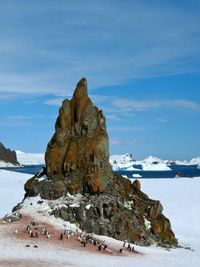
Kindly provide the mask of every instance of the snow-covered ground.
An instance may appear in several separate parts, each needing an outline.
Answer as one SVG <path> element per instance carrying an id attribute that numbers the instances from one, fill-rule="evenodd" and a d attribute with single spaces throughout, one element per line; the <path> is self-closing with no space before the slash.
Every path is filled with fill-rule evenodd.
<path id="1" fill-rule="evenodd" d="M 27 179 L 31 177 L 31 175 L 30 174 L 26 174 L 8 171 L 4 170 L 0 170 L 0 217 L 3 217 L 6 213 L 10 213 L 12 209 L 16 204 L 22 200 L 25 192 L 24 191 L 24 184 Z"/>
<path id="2" fill-rule="evenodd" d="M 17 154 L 17 158 L 18 162 L 22 165 L 43 165 L 44 163 L 44 153 L 27 153 L 17 150 L 16 153 Z"/>
<path id="3" fill-rule="evenodd" d="M 144 267 L 148 266 L 157 267 L 165 266 L 166 267 L 184 267 L 188 266 L 195 267 L 199 267 L 200 257 L 200 199 L 199 195 L 200 189 L 200 178 L 181 178 L 177 179 L 141 179 L 142 190 L 154 199 L 159 199 L 164 207 L 164 213 L 170 220 L 174 231 L 179 241 L 179 244 L 185 247 L 191 247 L 191 250 L 180 248 L 168 250 L 154 246 L 148 247 L 143 247 L 135 246 L 135 249 L 142 254 L 138 254 L 117 256 L 107 255 L 99 253 L 95 253 L 74 248 L 65 248 L 49 244 L 41 245 L 39 249 L 30 248 L 26 250 L 23 240 L 16 239 L 13 234 L 13 238 L 2 238 L 3 234 L 1 230 L 5 225 L 0 225 L 0 266 L 34 266 L 37 262 L 37 266 L 90 266 L 94 267 L 111 266 L 130 267 L 128 266 Z M 1 184 L 0 191 L 0 208 L 1 216 L 10 211 L 11 207 L 23 198 L 23 185 L 25 181 L 30 175 L 5 171 L 0 170 L 0 177 Z M 46 217 L 39 213 L 40 219 L 56 225 L 63 224 L 61 221 L 49 216 Z M 120 247 L 123 242 L 104 237 L 98 237 L 107 241 L 108 246 Z M 36 216 L 35 213 L 37 206 L 37 201 L 30 200 L 34 204 L 27 208 L 31 216 Z M 19 262 L 21 260 L 27 264 L 15 265 L 4 264 L 15 261 Z"/>

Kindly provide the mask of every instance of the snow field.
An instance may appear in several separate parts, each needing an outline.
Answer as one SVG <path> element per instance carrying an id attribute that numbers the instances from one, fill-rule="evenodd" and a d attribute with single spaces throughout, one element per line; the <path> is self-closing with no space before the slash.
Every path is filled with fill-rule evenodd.
<path id="1" fill-rule="evenodd" d="M 30 266 L 34 266 L 34 262 L 38 262 L 38 266 L 89 266 L 93 267 L 112 266 L 128 267 L 132 266 L 139 267 L 162 267 L 185 267 L 189 266 L 194 267 L 198 267 L 200 260 L 200 199 L 199 195 L 200 189 L 200 177 L 195 178 L 163 179 L 140 179 L 142 190 L 152 198 L 160 200 L 164 208 L 164 214 L 170 219 L 172 226 L 180 245 L 184 247 L 190 247 L 191 249 L 178 248 L 168 250 L 154 246 L 148 247 L 143 247 L 135 246 L 135 249 L 141 253 L 141 255 L 126 255 L 125 253 L 120 256 L 116 256 L 100 254 L 73 248 L 73 249 L 59 247 L 52 244 L 46 244 L 36 251 L 32 247 L 25 252 L 24 241 L 13 238 L 3 238 L 5 233 L 5 229 L 8 229 L 6 225 L 0 225 L 0 266 L 6 266 L 5 261 L 10 266 L 8 261 L 25 262 L 30 261 Z M 0 177 L 1 182 L 0 193 L 0 208 L 1 216 L 9 212 L 14 205 L 22 199 L 24 194 L 23 187 L 24 183 L 30 176 L 25 174 L 10 172 L 0 170 Z M 39 219 L 55 225 L 55 227 L 60 228 L 65 224 L 70 227 L 67 223 L 50 216 L 44 215 L 41 211 L 48 211 L 48 207 L 45 203 L 41 206 L 40 213 L 37 213 L 37 202 L 39 198 L 28 199 L 24 208 L 31 216 L 35 216 Z M 122 242 L 108 237 L 99 236 L 98 238 L 106 241 L 108 245 L 117 247 L 121 246 Z M 26 264 L 16 265 L 14 266 L 27 266 Z"/>

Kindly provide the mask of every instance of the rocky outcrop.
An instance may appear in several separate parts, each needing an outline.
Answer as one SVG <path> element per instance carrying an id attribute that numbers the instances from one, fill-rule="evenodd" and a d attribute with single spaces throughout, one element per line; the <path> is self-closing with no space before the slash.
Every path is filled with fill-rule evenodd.
<path id="1" fill-rule="evenodd" d="M 109 162 L 109 144 L 108 135 L 106 129 L 105 118 L 101 110 L 94 106 L 87 93 L 87 83 L 86 79 L 81 79 L 78 84 L 71 100 L 64 100 L 60 109 L 55 128 L 55 133 L 48 144 L 45 156 L 46 166 L 42 171 L 26 182 L 25 187 L 26 193 L 26 197 L 40 194 L 42 198 L 49 200 L 51 207 L 54 199 L 60 199 L 60 204 L 52 207 L 52 211 L 55 216 L 79 225 L 82 230 L 93 233 L 106 235 L 120 239 L 124 239 L 137 244 L 148 245 L 154 242 L 161 245 L 176 245 L 177 241 L 173 232 L 169 221 L 162 213 L 163 208 L 160 202 L 148 198 L 148 196 L 141 191 L 141 183 L 137 180 L 133 182 L 114 173 Z M 70 200 L 78 197 L 78 202 L 75 206 Z"/>
<path id="2" fill-rule="evenodd" d="M 1 142 L 0 144 L 0 161 L 2 161 L 6 163 L 10 163 L 14 165 L 19 165 L 19 162 L 17 160 L 17 156 L 15 151 L 12 151 L 4 146 Z"/>
<path id="3" fill-rule="evenodd" d="M 87 193 L 94 194 L 103 192 L 107 186 L 113 175 L 111 166 L 109 163 L 109 146 L 108 137 L 105 124 L 105 118 L 101 110 L 94 106 L 87 93 L 87 83 L 86 79 L 81 79 L 78 84 L 71 100 L 64 99 L 55 126 L 55 133 L 48 144 L 45 156 L 48 180 L 52 182 L 48 197 L 45 193 L 45 198 L 56 198 L 61 196 L 68 191 L 71 193 Z"/>

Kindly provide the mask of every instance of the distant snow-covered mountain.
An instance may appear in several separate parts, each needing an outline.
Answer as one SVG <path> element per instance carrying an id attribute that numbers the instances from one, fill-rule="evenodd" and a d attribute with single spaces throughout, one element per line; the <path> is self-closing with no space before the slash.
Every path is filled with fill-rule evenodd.
<path id="1" fill-rule="evenodd" d="M 17 158 L 18 162 L 22 165 L 41 165 L 45 164 L 44 159 L 44 153 L 28 153 L 17 150 L 16 153 L 17 154 Z"/>
<path id="2" fill-rule="evenodd" d="M 142 170 L 145 171 L 165 171 L 169 170 L 170 172 L 171 168 L 168 165 L 168 160 L 163 160 L 159 158 L 152 156 L 150 156 L 141 161 L 136 161 L 136 165 L 137 164 L 142 166 Z"/>
<path id="3" fill-rule="evenodd" d="M 168 161 L 167 160 L 163 160 L 156 157 L 150 156 L 141 161 L 138 161 L 134 160 L 132 154 L 126 153 L 128 154 L 120 155 L 112 155 L 110 158 L 110 162 L 113 168 L 113 170 L 119 170 L 134 171 L 138 171 L 145 170 L 143 171 L 152 170 L 171 170 L 170 167 L 167 166 Z"/>
<path id="4" fill-rule="evenodd" d="M 113 170 L 117 170 L 136 171 L 162 171 L 171 170 L 170 166 L 171 164 L 180 165 L 198 165 L 200 169 L 200 157 L 193 158 L 193 159 L 189 161 L 183 160 L 169 161 L 171 160 L 163 160 L 157 157 L 151 156 L 148 157 L 142 160 L 138 160 L 138 161 L 134 159 L 133 158 L 132 154 L 128 153 L 121 155 L 114 155 L 110 156 L 110 162 L 113 168 Z"/>
<path id="5" fill-rule="evenodd" d="M 149 164 L 156 164 L 163 163 L 161 164 L 166 163 L 169 161 L 167 160 L 163 160 L 154 156 L 150 156 L 152 155 L 149 156 L 143 160 L 141 161 L 137 161 L 139 164 L 139 162 Z"/>
<path id="6" fill-rule="evenodd" d="M 189 163 L 191 165 L 199 165 L 200 167 L 200 157 L 196 157 L 192 159 Z"/>
<path id="7" fill-rule="evenodd" d="M 132 154 L 130 153 L 125 153 L 127 154 L 119 155 L 111 155 L 109 161 L 112 166 L 113 170 L 117 171 L 120 170 L 134 170 L 133 165 L 135 161 L 133 158 Z"/>

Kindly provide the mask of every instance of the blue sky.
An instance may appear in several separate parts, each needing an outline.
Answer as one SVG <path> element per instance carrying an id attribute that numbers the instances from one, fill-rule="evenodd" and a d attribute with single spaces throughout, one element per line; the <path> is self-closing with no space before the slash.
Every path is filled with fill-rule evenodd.
<path id="1" fill-rule="evenodd" d="M 141 159 L 151 154 L 166 159 L 189 159 L 200 155 L 200 143 L 199 138 L 200 122 L 200 0 L 133 1 L 110 0 L 92 1 L 36 0 L 0 1 L 0 141 L 10 148 L 31 152 L 40 152 L 45 151 L 47 143 L 54 132 L 54 125 L 58 112 L 59 105 L 64 98 L 70 98 L 78 80 L 83 77 L 88 78 L 89 94 L 96 105 L 102 108 L 107 118 L 107 127 L 110 138 L 110 154 L 118 154 L 128 152 L 132 152 L 135 158 Z"/>

